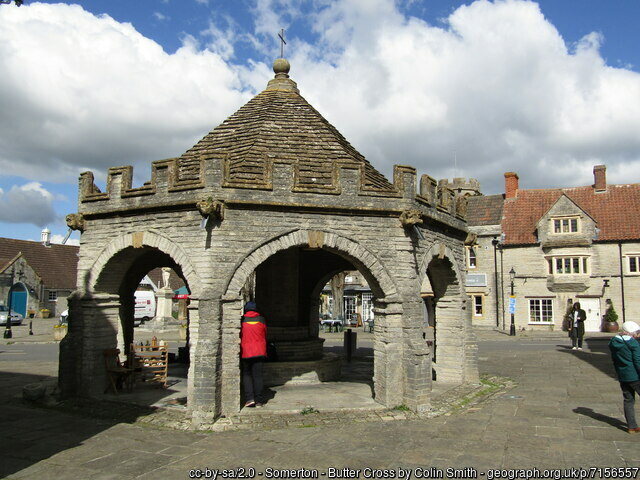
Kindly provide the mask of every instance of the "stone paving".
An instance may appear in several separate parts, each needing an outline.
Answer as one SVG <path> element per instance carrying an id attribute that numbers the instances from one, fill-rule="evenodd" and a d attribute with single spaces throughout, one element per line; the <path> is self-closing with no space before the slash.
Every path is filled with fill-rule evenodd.
<path id="1" fill-rule="evenodd" d="M 480 333 L 479 350 L 481 372 L 496 379 L 509 379 L 514 386 L 473 396 L 480 391 L 445 392 L 439 397 L 444 409 L 432 418 L 419 418 L 400 410 L 387 414 L 378 411 L 376 420 L 361 412 L 300 414 L 301 419 L 285 415 L 287 424 L 255 425 L 229 431 L 178 431 L 143 421 L 150 416 L 134 411 L 125 420 L 83 411 L 33 408 L 1 393 L 0 476 L 10 478 L 90 478 L 103 479 L 136 478 L 188 478 L 195 468 L 211 478 L 222 469 L 245 468 L 245 477 L 254 467 L 253 477 L 280 478 L 317 474 L 321 478 L 364 478 L 371 475 L 367 468 L 381 468 L 380 475 L 399 475 L 409 471 L 413 478 L 491 478 L 492 469 L 563 469 L 597 467 L 640 467 L 640 435 L 629 435 L 624 428 L 621 393 L 612 371 L 605 334 L 588 335 L 584 352 L 571 351 L 565 334 L 507 336 L 496 332 Z M 26 362 L 20 368 L 0 358 L 0 372 L 12 372 L 27 383 L 43 371 L 27 373 Z M 547 473 L 561 479 L 581 474 L 578 469 Z M 611 470 L 593 471 L 595 478 L 612 477 Z M 634 478 L 635 470 L 620 471 L 624 478 Z M 281 469 L 308 469 L 285 472 Z"/>

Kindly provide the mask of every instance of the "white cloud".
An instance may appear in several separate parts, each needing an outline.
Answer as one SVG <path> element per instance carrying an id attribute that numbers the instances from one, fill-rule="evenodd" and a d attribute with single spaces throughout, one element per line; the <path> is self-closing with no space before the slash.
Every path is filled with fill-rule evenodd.
<path id="1" fill-rule="evenodd" d="M 65 237 L 65 235 L 56 234 L 52 234 L 51 239 L 51 243 L 54 244 L 61 244 Z M 66 241 L 65 245 L 74 245 L 79 246 L 80 242 L 81 241 L 77 238 L 70 238 Z"/>
<path id="2" fill-rule="evenodd" d="M 318 12 L 312 22 L 324 48 L 322 58 L 317 59 L 317 45 L 303 45 L 293 54 L 291 74 L 303 93 L 369 160 L 389 175 L 393 164 L 410 164 L 437 178 L 453 177 L 455 155 L 458 176 L 477 177 L 487 192 L 503 192 L 503 171 L 518 171 L 522 185 L 549 186 L 592 183 L 593 164 L 608 163 L 611 181 L 639 181 L 638 176 L 616 175 L 622 162 L 640 162 L 640 74 L 606 66 L 598 51 L 602 38 L 598 33 L 589 34 L 571 52 L 556 29 L 546 20 L 535 3 L 513 0 L 490 2 L 482 0 L 456 10 L 441 28 L 401 14 L 391 0 L 344 0 Z"/>
<path id="3" fill-rule="evenodd" d="M 21 186 L 14 185 L 7 193 L 0 188 L 0 222 L 33 224 L 37 226 L 42 227 L 60 220 L 55 212 L 53 207 L 54 195 L 49 192 L 39 182 L 30 182 Z"/>
<path id="4" fill-rule="evenodd" d="M 171 18 L 165 15 L 160 12 L 154 12 L 153 15 L 157 20 L 161 21 L 165 21 L 170 19 Z"/>
<path id="5" fill-rule="evenodd" d="M 103 171 L 110 166 L 125 164 L 140 165 L 136 170 L 139 180 L 147 180 L 150 172 L 148 161 L 179 155 L 248 99 L 250 95 L 242 91 L 237 72 L 217 54 L 207 50 L 201 51 L 188 42 L 173 54 L 168 54 L 157 44 L 139 34 L 130 24 L 119 23 L 107 16 L 96 17 L 76 5 L 32 3 L 18 9 L 0 8 L 0 76 L 3 80 L 0 101 L 0 171 L 33 179 L 76 181 L 79 171 L 86 169 Z M 30 170 L 25 172 L 24 164 L 30 164 Z"/>

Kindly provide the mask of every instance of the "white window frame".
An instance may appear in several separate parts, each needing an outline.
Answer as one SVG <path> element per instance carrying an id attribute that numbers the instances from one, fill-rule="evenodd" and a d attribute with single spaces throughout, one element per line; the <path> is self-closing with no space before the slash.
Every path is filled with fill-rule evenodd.
<path id="1" fill-rule="evenodd" d="M 551 233 L 558 235 L 562 235 L 580 233 L 581 231 L 581 222 L 579 216 L 568 216 L 564 217 L 557 217 L 551 218 Z M 575 231 L 573 228 L 575 224 Z"/>
<path id="2" fill-rule="evenodd" d="M 484 317 L 484 294 L 471 294 L 470 297 L 471 297 L 473 316 L 476 317 Z M 478 305 L 480 308 L 480 313 L 478 313 L 477 309 Z"/>
<path id="3" fill-rule="evenodd" d="M 554 313 L 553 298 L 528 298 L 528 324 L 538 324 L 545 325 L 554 324 Z M 545 304 L 547 313 L 550 311 L 550 315 L 547 315 L 548 320 L 540 320 L 536 321 L 532 319 L 532 306 L 538 310 L 539 318 L 544 318 L 545 308 Z"/>
<path id="4" fill-rule="evenodd" d="M 478 266 L 477 246 L 476 245 L 472 246 L 465 246 L 466 252 L 466 265 L 468 270 L 472 270 L 477 268 Z M 473 263 L 472 261 L 473 258 Z"/>
<path id="5" fill-rule="evenodd" d="M 547 263 L 547 273 L 550 275 L 590 275 L 590 263 L 588 255 L 569 255 L 559 255 L 546 257 Z"/>
<path id="6" fill-rule="evenodd" d="M 368 320 L 373 320 L 374 314 L 372 310 L 373 306 L 373 293 L 362 293 L 362 318 L 363 322 L 370 321 Z"/>
<path id="7" fill-rule="evenodd" d="M 47 297 L 49 302 L 56 302 L 58 298 L 58 292 L 54 290 L 49 290 L 48 293 L 48 297 Z"/>
<path id="8" fill-rule="evenodd" d="M 627 274 L 632 275 L 640 275 L 640 253 L 628 253 L 624 255 L 626 258 L 626 266 Z M 632 269 L 632 264 L 634 265 L 635 269 Z"/>

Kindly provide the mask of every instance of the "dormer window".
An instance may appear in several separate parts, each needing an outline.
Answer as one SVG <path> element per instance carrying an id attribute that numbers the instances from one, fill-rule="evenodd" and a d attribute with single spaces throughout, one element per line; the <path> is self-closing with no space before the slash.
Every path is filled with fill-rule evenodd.
<path id="1" fill-rule="evenodd" d="M 553 234 L 562 234 L 575 233 L 579 232 L 579 217 L 575 216 L 576 217 L 570 217 L 556 218 L 552 219 L 553 229 Z"/>

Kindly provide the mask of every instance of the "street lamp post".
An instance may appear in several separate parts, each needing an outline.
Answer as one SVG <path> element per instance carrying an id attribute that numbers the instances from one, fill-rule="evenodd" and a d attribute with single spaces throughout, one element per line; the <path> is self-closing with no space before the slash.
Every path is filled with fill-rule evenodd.
<path id="1" fill-rule="evenodd" d="M 497 257 L 497 250 L 499 247 L 499 241 L 497 238 L 493 238 L 492 243 L 494 251 L 494 261 L 495 293 L 496 323 L 496 328 L 499 328 L 499 309 L 498 280 Z"/>
<path id="2" fill-rule="evenodd" d="M 514 282 L 516 273 L 513 267 L 512 267 L 509 273 L 510 277 L 510 310 L 511 318 L 510 331 L 509 336 L 516 336 L 515 321 L 515 303 L 514 286 Z"/>

